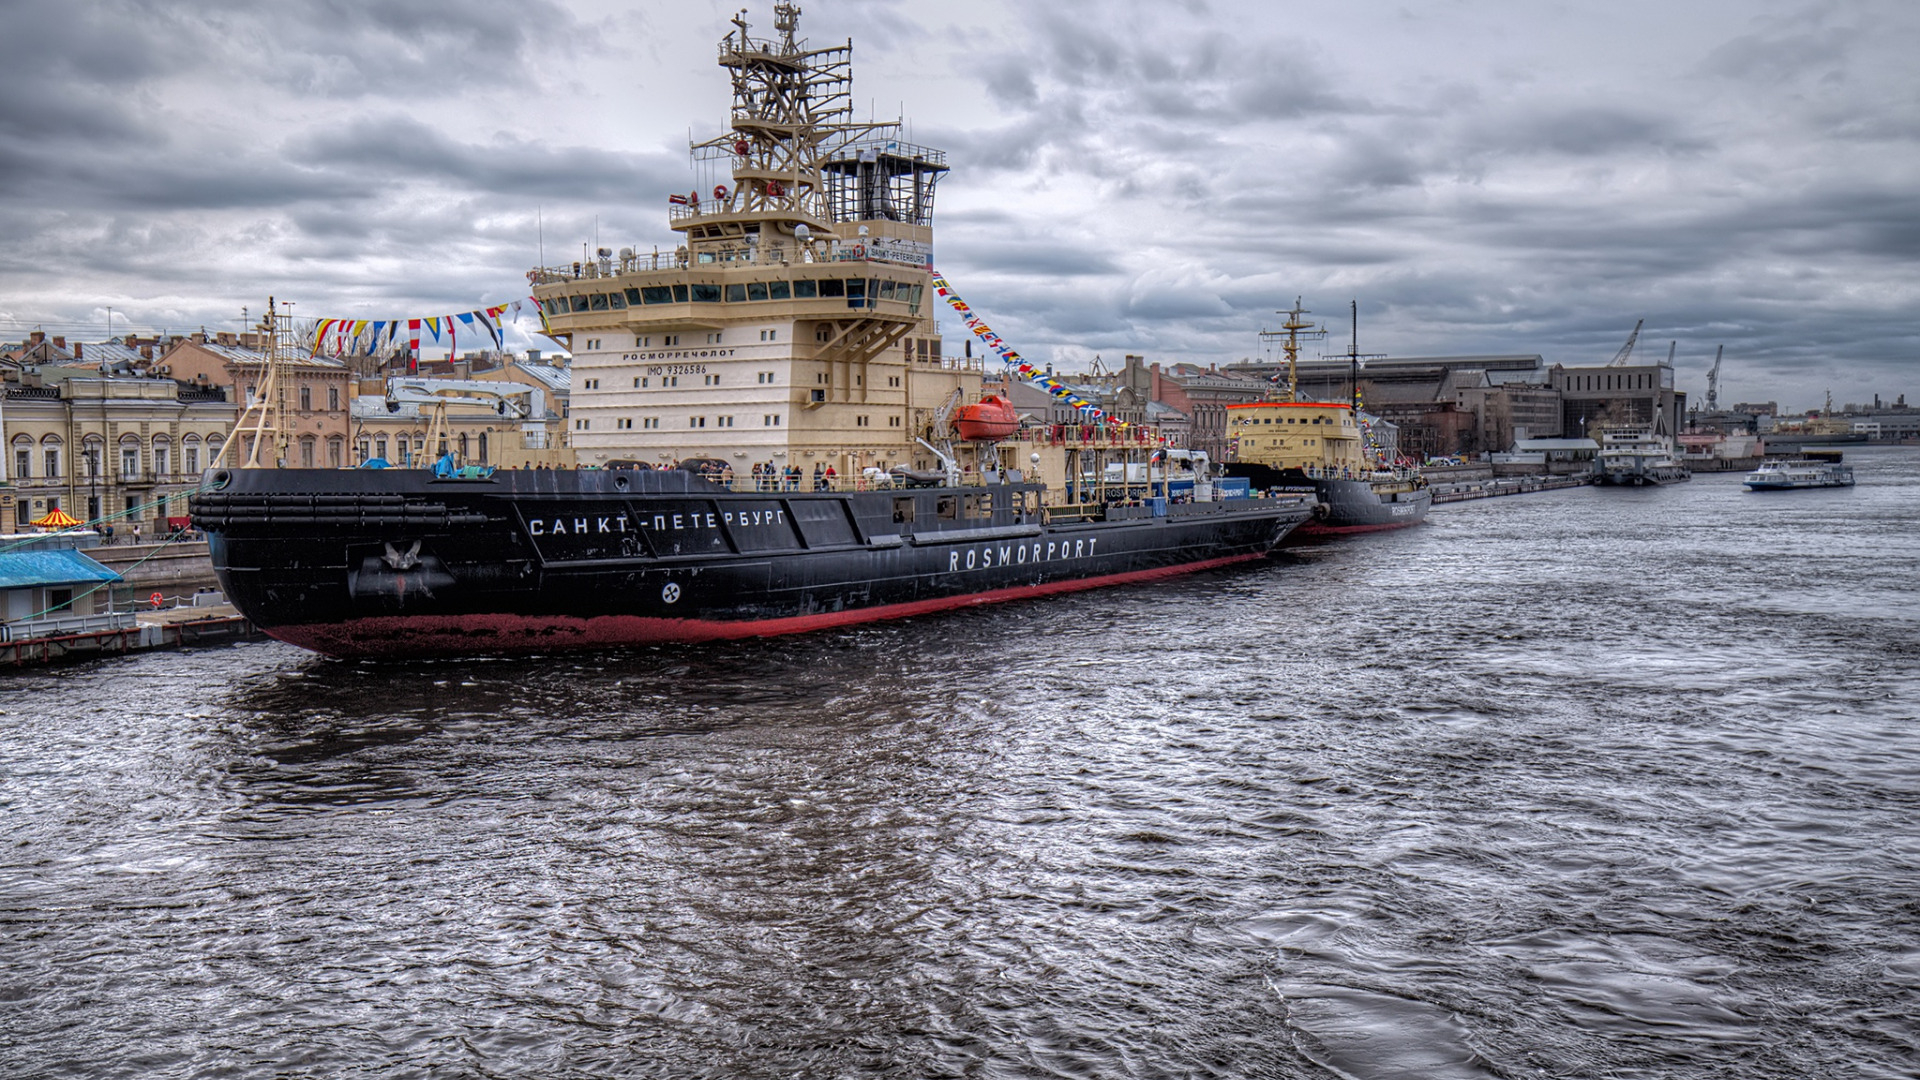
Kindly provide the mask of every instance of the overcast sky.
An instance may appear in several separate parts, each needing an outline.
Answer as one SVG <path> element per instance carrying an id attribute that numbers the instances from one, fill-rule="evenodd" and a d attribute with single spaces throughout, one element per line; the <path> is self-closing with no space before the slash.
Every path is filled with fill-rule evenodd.
<path id="1" fill-rule="evenodd" d="M 1081 370 L 1093 356 L 1226 362 L 1257 353 L 1256 333 L 1297 295 L 1344 338 L 1347 301 L 1360 303 L 1362 351 L 1393 354 L 1536 353 L 1563 364 L 1605 363 L 1641 317 L 1643 355 L 1661 355 L 1677 339 L 1681 387 L 1700 396 L 1716 345 L 1726 344 L 1722 401 L 1777 399 L 1786 407 L 1920 392 L 1920 4 L 1890 2 L 1312 3 L 806 0 L 801 31 L 817 44 L 852 38 L 862 110 L 909 119 L 915 139 L 950 153 L 936 211 L 936 261 L 970 303 L 1026 355 Z M 0 338 L 34 328 L 98 339 L 112 307 L 117 329 L 231 329 L 273 293 L 306 317 L 432 314 L 524 297 L 543 222 L 547 260 L 561 262 L 596 232 L 603 246 L 669 246 L 665 196 L 691 187 L 686 141 L 719 131 L 729 100 L 713 48 L 739 3 L 492 0 L 95 2 L 2 0 L 7 58 L 0 70 Z M 771 2 L 753 1 L 755 33 L 772 36 Z"/>

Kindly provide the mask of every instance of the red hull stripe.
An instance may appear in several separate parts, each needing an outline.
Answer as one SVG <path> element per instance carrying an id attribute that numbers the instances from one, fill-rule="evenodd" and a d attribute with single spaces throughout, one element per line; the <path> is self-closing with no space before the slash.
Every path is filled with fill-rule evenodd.
<path id="1" fill-rule="evenodd" d="M 1166 567 L 828 613 L 760 620 L 698 620 L 616 615 L 589 617 L 495 614 L 395 616 L 371 617 L 338 624 L 305 624 L 263 628 L 270 636 L 313 651 L 338 657 L 454 655 L 598 648 L 642 644 L 703 642 L 786 635 L 867 622 L 902 618 L 959 608 L 1159 579 L 1264 558 L 1265 553 L 1252 553 Z"/>

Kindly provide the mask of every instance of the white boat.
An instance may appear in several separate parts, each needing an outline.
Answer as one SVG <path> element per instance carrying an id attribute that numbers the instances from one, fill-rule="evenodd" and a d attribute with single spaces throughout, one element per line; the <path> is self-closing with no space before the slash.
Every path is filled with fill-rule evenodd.
<path id="1" fill-rule="evenodd" d="M 1595 465 L 1595 472 L 1602 483 L 1620 485 L 1658 485 L 1690 480 L 1691 472 L 1676 457 L 1671 439 L 1656 434 L 1651 426 L 1623 426 L 1602 429 L 1601 447 Z"/>
<path id="2" fill-rule="evenodd" d="M 1746 476 L 1744 483 L 1751 490 L 1776 490 L 1801 488 L 1842 487 L 1853 486 L 1855 482 L 1851 466 L 1836 462 L 1811 458 L 1779 458 L 1763 461 L 1756 470 Z"/>

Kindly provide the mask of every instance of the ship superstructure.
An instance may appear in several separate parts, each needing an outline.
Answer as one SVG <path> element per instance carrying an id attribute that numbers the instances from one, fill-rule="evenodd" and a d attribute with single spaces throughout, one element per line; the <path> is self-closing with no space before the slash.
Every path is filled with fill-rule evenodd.
<path id="1" fill-rule="evenodd" d="M 553 331 L 574 353 L 569 437 L 583 465 L 631 458 L 654 466 L 699 457 L 728 463 L 743 476 L 751 463 L 857 475 L 867 467 L 937 465 L 916 438 L 931 435 L 939 408 L 959 390 L 967 401 L 977 397 L 983 371 L 977 361 L 943 355 L 928 279 L 935 188 L 948 169 L 943 152 L 905 141 L 900 122 L 862 122 L 853 118 L 851 42 L 816 49 L 796 36 L 799 8 L 777 3 L 774 39 L 755 38 L 743 16 L 719 45 L 718 63 L 730 76 L 733 98 L 729 130 L 691 148 L 704 185 L 669 198 L 669 224 L 682 240 L 671 252 L 598 251 L 597 258 L 530 274 Z"/>

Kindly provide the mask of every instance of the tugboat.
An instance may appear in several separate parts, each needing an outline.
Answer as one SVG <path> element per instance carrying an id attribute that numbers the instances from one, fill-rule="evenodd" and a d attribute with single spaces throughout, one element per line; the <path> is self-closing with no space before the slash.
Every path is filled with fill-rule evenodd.
<path id="1" fill-rule="evenodd" d="M 668 199 L 669 224 L 685 242 L 651 258 L 626 251 L 529 274 L 551 332 L 572 351 L 571 438 L 579 469 L 513 470 L 463 458 L 438 424 L 425 442 L 435 468 L 285 468 L 290 433 L 277 380 L 294 347 L 285 315 L 271 302 L 263 326 L 270 353 L 263 385 L 190 503 L 193 525 L 207 533 L 214 568 L 230 600 L 266 634 L 334 657 L 493 654 L 776 635 L 1143 580 L 1263 559 L 1314 511 L 1308 496 L 1222 497 L 1198 482 L 1191 501 L 1135 499 L 1104 484 L 1107 467 L 1144 468 L 1158 441 L 1152 430 L 1098 427 L 1066 440 L 1022 439 L 1003 402 L 981 401 L 982 364 L 943 355 L 927 292 L 934 185 L 947 168 L 941 152 L 906 142 L 901 124 L 856 122 L 851 109 L 851 45 L 810 48 L 795 38 L 798 6 L 779 3 L 773 40 L 751 38 L 741 17 L 718 51 L 735 89 L 730 131 L 695 147 L 695 162 L 726 171 L 731 182 Z"/>
<path id="2" fill-rule="evenodd" d="M 1349 355 L 1354 397 L 1350 403 L 1303 401 L 1298 394 L 1298 354 L 1300 337 L 1324 336 L 1325 331 L 1301 320 L 1307 312 L 1297 299 L 1280 331 L 1263 331 L 1262 339 L 1279 342 L 1287 361 L 1286 386 L 1268 401 L 1228 406 L 1229 461 L 1224 465 L 1228 476 L 1245 477 L 1255 490 L 1312 491 L 1316 500 L 1313 519 L 1294 534 L 1303 539 L 1406 527 L 1424 521 L 1432 501 L 1431 492 L 1416 471 L 1396 465 L 1397 452 L 1386 426 L 1361 412 L 1358 392 L 1357 303 L 1354 308 L 1354 333 Z"/>

